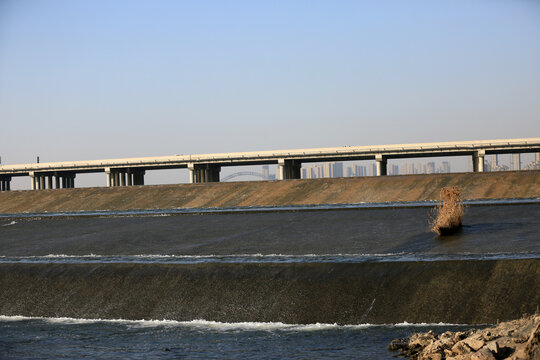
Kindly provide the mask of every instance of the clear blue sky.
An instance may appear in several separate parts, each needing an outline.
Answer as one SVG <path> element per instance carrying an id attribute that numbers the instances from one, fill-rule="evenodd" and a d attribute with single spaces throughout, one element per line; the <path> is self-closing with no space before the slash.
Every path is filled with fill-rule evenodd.
<path id="1" fill-rule="evenodd" d="M 375 1 L 208 1 L 0 0 L 0 155 L 3 163 L 34 162 L 37 154 L 46 161 L 335 146 L 526 137 L 540 137 L 540 1 L 527 0 Z"/>

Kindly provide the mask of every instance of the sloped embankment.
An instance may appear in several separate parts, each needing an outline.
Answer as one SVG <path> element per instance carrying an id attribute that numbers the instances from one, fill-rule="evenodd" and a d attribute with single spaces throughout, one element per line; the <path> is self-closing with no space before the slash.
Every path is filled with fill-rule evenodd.
<path id="1" fill-rule="evenodd" d="M 29 191 L 0 192 L 0 213 L 68 211 L 187 208 L 254 206 L 266 206 L 376 202 L 409 201 L 438 200 L 440 189 L 445 186 L 458 186 L 463 189 L 463 199 L 516 198 L 533 198 L 540 197 L 540 171 L 511 172 L 439 174 L 349 178 L 311 179 L 307 180 L 265 181 L 169 185 L 121 187 L 113 188 L 84 188 Z"/>
<path id="2" fill-rule="evenodd" d="M 478 324 L 489 323 L 516 318 L 527 312 L 534 312 L 540 303 L 540 260 L 536 259 L 519 260 L 413 262 L 361 263 L 221 264 L 4 264 L 0 265 L 0 314 L 53 317 L 193 320 L 202 319 L 226 322 L 261 321 L 278 321 L 286 323 L 337 323 L 342 324 L 420 322 L 433 323 L 437 322 Z"/>

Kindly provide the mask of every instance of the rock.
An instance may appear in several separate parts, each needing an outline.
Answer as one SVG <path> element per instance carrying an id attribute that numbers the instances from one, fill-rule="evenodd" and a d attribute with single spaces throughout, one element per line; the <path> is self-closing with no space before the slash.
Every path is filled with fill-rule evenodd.
<path id="1" fill-rule="evenodd" d="M 496 355 L 499 353 L 500 349 L 500 347 L 497 341 L 490 341 L 486 346 L 492 353 Z"/>
<path id="2" fill-rule="evenodd" d="M 532 359 L 540 359 L 540 321 L 538 321 L 527 342 L 525 349 L 526 354 Z"/>
<path id="3" fill-rule="evenodd" d="M 443 359 L 443 355 L 440 353 L 434 353 L 430 354 L 421 354 L 418 358 L 418 360 L 441 360 Z"/>
<path id="4" fill-rule="evenodd" d="M 428 333 L 422 334 L 414 334 L 411 338 L 409 342 L 409 347 L 419 347 L 423 348 L 432 343 L 435 339 L 435 337 L 433 331 L 429 331 Z"/>
<path id="5" fill-rule="evenodd" d="M 451 349 L 454 354 L 458 355 L 462 355 L 470 353 L 472 349 L 466 344 L 465 345 L 464 340 L 457 342 Z"/>
<path id="6" fill-rule="evenodd" d="M 518 349 L 513 355 L 508 358 L 510 360 L 535 360 L 528 357 L 528 356 L 524 349 Z"/>
<path id="7" fill-rule="evenodd" d="M 463 344 L 464 343 L 472 349 L 473 351 L 477 351 L 482 348 L 485 344 L 485 342 L 477 337 L 470 337 L 468 338 L 463 340 Z"/>
<path id="8" fill-rule="evenodd" d="M 495 327 L 481 330 L 470 330 L 466 332 L 447 332 L 438 336 L 431 332 L 420 334 L 414 334 L 407 344 L 405 339 L 399 339 L 400 343 L 392 344 L 388 347 L 402 350 L 400 356 L 406 356 L 412 359 L 425 360 L 443 359 L 452 360 L 491 360 L 500 359 L 523 360 L 540 360 L 540 313 L 512 321 L 501 323 Z"/>
<path id="9" fill-rule="evenodd" d="M 486 348 L 483 348 L 471 355 L 471 360 L 496 360 L 495 356 L 494 356 L 490 350 Z"/>
<path id="10" fill-rule="evenodd" d="M 456 356 L 446 357 L 446 360 L 469 360 L 469 356 L 467 355 L 454 355 Z"/>

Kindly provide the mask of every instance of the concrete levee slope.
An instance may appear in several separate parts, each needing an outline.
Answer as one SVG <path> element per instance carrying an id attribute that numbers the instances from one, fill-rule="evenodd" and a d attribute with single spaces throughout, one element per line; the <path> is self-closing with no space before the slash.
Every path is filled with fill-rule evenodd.
<path id="1" fill-rule="evenodd" d="M 482 324 L 518 318 L 524 313 L 533 313 L 540 304 L 540 260 L 536 259 L 520 260 L 413 262 L 365 263 L 225 264 L 0 264 L 0 314 L 5 315 L 115 319 L 163 319 L 186 320 L 202 319 L 226 322 L 256 321 L 261 322 L 278 321 L 286 323 L 305 323 L 372 324 L 409 322 Z"/>
<path id="2" fill-rule="evenodd" d="M 464 173 L 345 178 L 275 181 L 264 181 L 144 186 L 104 188 L 85 188 L 27 191 L 0 192 L 0 213 L 59 211 L 146 209 L 227 207 L 248 206 L 266 206 L 376 202 L 437 200 L 440 189 L 445 186 L 456 185 L 462 187 L 464 199 L 517 198 L 540 198 L 540 171 L 520 171 L 518 172 Z"/>

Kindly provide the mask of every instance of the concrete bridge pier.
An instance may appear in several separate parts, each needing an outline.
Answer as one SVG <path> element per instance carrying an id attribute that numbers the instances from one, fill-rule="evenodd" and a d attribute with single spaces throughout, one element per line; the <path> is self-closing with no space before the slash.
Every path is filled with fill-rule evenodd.
<path id="1" fill-rule="evenodd" d="M 65 173 L 61 175 L 62 183 L 62 188 L 72 188 L 76 187 L 74 185 L 75 175 L 77 174 L 73 173 Z"/>
<path id="2" fill-rule="evenodd" d="M 220 182 L 220 174 L 221 166 L 213 164 L 193 164 L 188 164 L 188 168 L 190 175 L 190 183 L 197 183 Z"/>
<path id="3" fill-rule="evenodd" d="M 111 187 L 112 185 L 111 169 L 109 168 L 105 168 L 106 180 L 106 187 Z"/>
<path id="4" fill-rule="evenodd" d="M 375 157 L 376 165 L 376 176 L 382 176 L 387 175 L 387 158 L 385 157 L 381 154 L 377 154 Z"/>
<path id="5" fill-rule="evenodd" d="M 0 191 L 10 191 L 10 186 L 11 176 L 1 176 L 0 179 Z"/>
<path id="6" fill-rule="evenodd" d="M 473 172 L 484 172 L 484 166 L 485 150 L 480 150 L 476 152 L 475 152 L 472 157 L 473 167 Z"/>
<path id="7" fill-rule="evenodd" d="M 45 179 L 45 175 L 41 173 L 30 172 L 29 174 L 31 179 L 31 186 L 32 190 L 40 190 L 45 189 L 46 184 Z"/>
<path id="8" fill-rule="evenodd" d="M 31 182 L 31 190 L 36 190 L 36 181 L 35 174 L 32 170 L 30 173 L 29 171 L 29 175 Z"/>
<path id="9" fill-rule="evenodd" d="M 107 178 L 107 187 L 127 186 L 138 185 L 144 185 L 144 180 L 145 170 L 128 168 L 126 169 L 116 169 L 106 168 L 105 171 Z"/>
<path id="10" fill-rule="evenodd" d="M 297 179 L 301 179 L 301 163 L 297 161 L 292 160 L 278 159 L 278 165 L 279 169 L 278 170 L 279 180 Z"/>
<path id="11" fill-rule="evenodd" d="M 130 175 L 132 179 L 132 185 L 144 185 L 144 180 L 145 170 L 131 170 L 131 174 Z"/>

